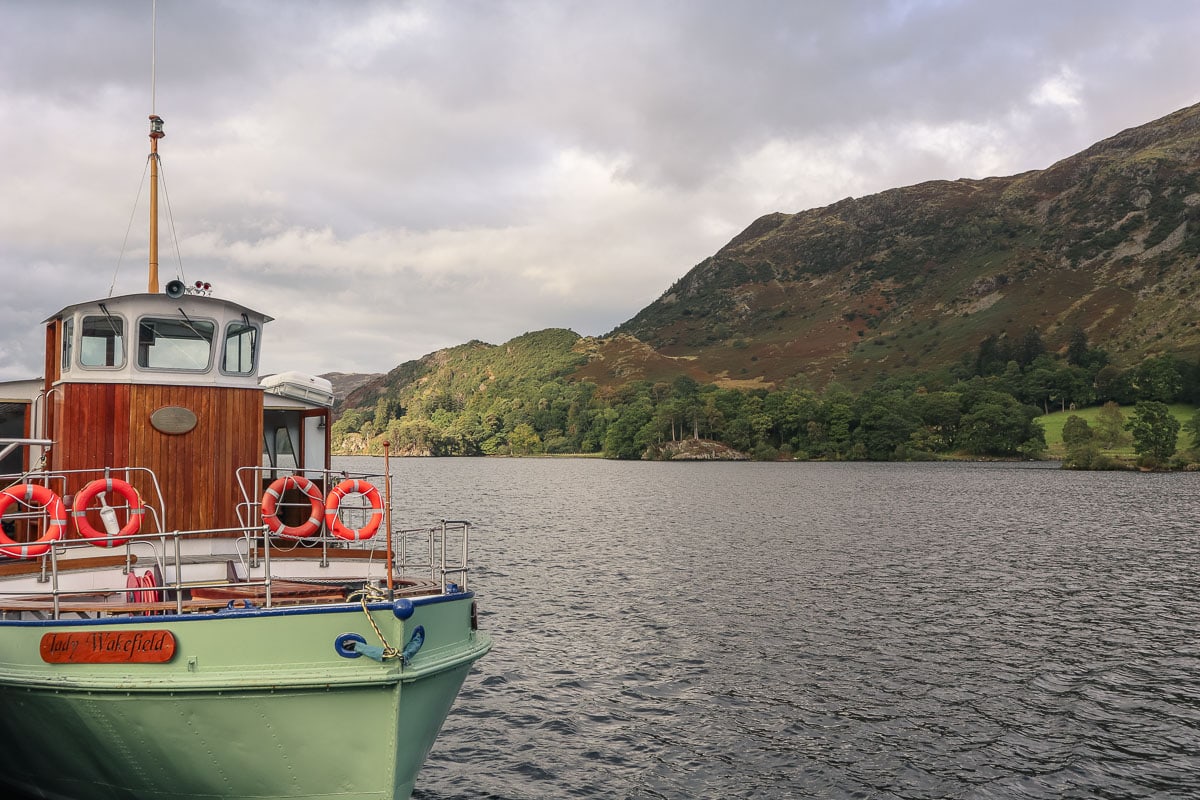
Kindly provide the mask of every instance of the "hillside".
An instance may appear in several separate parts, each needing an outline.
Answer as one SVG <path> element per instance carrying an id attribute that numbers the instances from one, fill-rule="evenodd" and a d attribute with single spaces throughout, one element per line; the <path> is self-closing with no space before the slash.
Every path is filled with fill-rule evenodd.
<path id="1" fill-rule="evenodd" d="M 494 436 L 503 431 L 505 446 L 514 426 L 533 423 L 547 409 L 539 408 L 549 388 L 559 395 L 563 393 L 553 389 L 588 359 L 578 347 L 580 336 L 570 330 L 550 329 L 525 334 L 498 346 L 476 341 L 443 350 L 403 364 L 353 390 L 339 406 L 340 417 L 332 433 L 343 450 L 367 449 L 366 440 L 386 432 L 401 454 L 427 455 L 454 452 L 494 452 Z M 361 443 L 345 444 L 345 434 L 361 432 L 365 423 L 368 430 Z"/>
<path id="2" fill-rule="evenodd" d="M 1045 446 L 1032 418 L 1051 409 L 1111 400 L 1126 406 L 1143 400 L 1200 402 L 1200 330 L 1193 307 L 1200 277 L 1200 105 L 1105 140 L 1046 169 L 1007 177 L 922 183 L 801 212 L 763 216 L 609 336 L 591 339 L 561 328 L 528 333 L 500 346 L 473 341 L 408 362 L 351 390 L 340 405 L 333 446 L 347 452 L 366 452 L 387 437 L 401 454 L 438 454 L 603 452 L 623 459 L 691 437 L 712 439 L 757 457 L 923 457 L 959 451 L 982 455 L 1034 455 Z"/>
<path id="3" fill-rule="evenodd" d="M 1035 326 L 1053 349 L 1065 347 L 1070 331 L 1078 326 L 1119 364 L 1167 350 L 1188 356 L 1200 353 L 1200 335 L 1192 305 L 1200 279 L 1196 261 L 1200 248 L 1200 104 L 1112 137 L 1046 169 L 1003 178 L 927 182 L 793 214 L 774 213 L 760 218 L 713 256 L 704 260 L 613 334 L 627 334 L 654 348 L 638 371 L 626 352 L 623 377 L 662 375 L 665 362 L 701 381 L 749 381 L 768 385 L 800 374 L 817 387 L 835 379 L 850 385 L 867 385 L 880 374 L 926 370 L 958 361 L 990 333 L 1018 337 Z M 586 371 L 593 380 L 618 377 L 596 363 Z M 625 353 L 628 340 L 615 339 L 600 352 Z"/>
<path id="4" fill-rule="evenodd" d="M 380 377 L 380 375 L 371 373 L 351 373 L 331 372 L 318 376 L 330 381 L 335 400 L 341 402 L 354 390 Z"/>

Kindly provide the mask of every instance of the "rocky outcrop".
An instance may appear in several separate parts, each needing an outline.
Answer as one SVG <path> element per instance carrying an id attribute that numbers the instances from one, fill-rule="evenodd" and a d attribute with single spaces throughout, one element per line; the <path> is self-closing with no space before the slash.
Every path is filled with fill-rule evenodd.
<path id="1" fill-rule="evenodd" d="M 665 443 L 648 448 L 642 456 L 643 460 L 707 460 L 740 461 L 749 460 L 749 456 L 719 442 L 703 439 L 686 439 L 681 441 Z"/>

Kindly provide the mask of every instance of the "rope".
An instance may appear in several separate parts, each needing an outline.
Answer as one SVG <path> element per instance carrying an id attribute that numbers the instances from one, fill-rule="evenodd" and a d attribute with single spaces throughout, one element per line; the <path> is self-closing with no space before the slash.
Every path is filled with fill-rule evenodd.
<path id="1" fill-rule="evenodd" d="M 146 175 L 149 165 L 149 158 L 147 158 L 142 177 L 139 183 L 126 233 L 123 241 L 122 246 L 114 272 L 113 279 L 111 283 L 108 296 L 112 297 L 121 264 L 135 217 L 142 187 L 146 181 Z"/>
<path id="2" fill-rule="evenodd" d="M 165 173 L 161 158 L 159 161 L 159 175 L 167 211 L 168 221 L 174 248 L 178 269 L 178 275 L 180 279 L 186 283 L 186 276 L 184 272 L 183 267 L 177 232 L 173 215 L 173 210 L 170 202 Z"/>
<path id="3" fill-rule="evenodd" d="M 403 654 L 388 643 L 372 617 L 368 608 L 368 603 L 372 601 L 378 602 L 388 600 L 387 592 L 369 584 L 347 596 L 347 600 L 360 599 L 362 608 L 371 627 L 382 644 L 382 648 L 368 645 L 357 645 L 355 650 L 378 661 L 383 661 L 384 659 L 401 657 Z"/>

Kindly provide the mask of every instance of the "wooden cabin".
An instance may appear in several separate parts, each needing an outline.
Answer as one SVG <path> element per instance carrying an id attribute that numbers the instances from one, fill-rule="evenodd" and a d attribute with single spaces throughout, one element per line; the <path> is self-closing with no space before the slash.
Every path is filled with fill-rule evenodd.
<path id="1" fill-rule="evenodd" d="M 134 468 L 127 478 L 147 503 L 154 505 L 161 492 L 162 530 L 235 528 L 243 525 L 262 491 L 274 476 L 329 468 L 328 428 L 332 395 L 325 381 L 291 373 L 260 386 L 259 369 L 263 325 L 272 318 L 238 304 L 176 285 L 173 291 L 129 295 L 71 305 L 46 320 L 46 358 L 39 427 L 43 437 L 52 440 L 45 468 L 69 473 L 64 494 L 75 493 L 105 468 Z M 157 477 L 157 489 L 147 473 L 136 469 L 145 467 Z M 239 488 L 239 474 L 247 486 Z"/>

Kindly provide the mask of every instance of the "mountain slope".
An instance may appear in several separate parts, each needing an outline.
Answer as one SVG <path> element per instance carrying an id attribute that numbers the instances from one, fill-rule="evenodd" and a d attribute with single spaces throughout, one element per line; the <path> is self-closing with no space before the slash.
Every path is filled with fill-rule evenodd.
<path id="1" fill-rule="evenodd" d="M 1200 287 L 1200 105 L 1111 137 L 1044 170 L 980 180 L 932 181 L 792 214 L 767 214 L 677 281 L 664 294 L 605 338 L 586 338 L 558 329 L 528 333 L 500 346 L 475 341 L 407 362 L 349 392 L 336 431 L 361 434 L 363 443 L 386 432 L 411 452 L 516 452 L 509 435 L 524 425 L 552 452 L 597 450 L 622 405 L 655 404 L 692 381 L 734 389 L 822 387 L 834 382 L 863 390 L 881 377 L 935 371 L 974 359 L 988 341 L 993 355 L 1013 350 L 995 344 L 1030 340 L 1061 352 L 1083 330 L 1089 347 L 1103 349 L 1117 372 L 1163 352 L 1194 362 L 1200 351 L 1195 298 Z"/>
<path id="2" fill-rule="evenodd" d="M 665 363 L 700 380 L 773 384 L 799 375 L 816 386 L 835 380 L 862 386 L 883 373 L 930 369 L 956 362 L 992 333 L 1018 337 L 1031 327 L 1039 329 L 1052 347 L 1063 347 L 1076 326 L 1119 361 L 1132 362 L 1162 350 L 1190 356 L 1200 353 L 1193 301 L 1200 284 L 1200 104 L 1111 137 L 1046 169 L 1003 178 L 927 182 L 798 213 L 765 215 L 670 287 L 662 296 L 612 333 L 630 335 L 654 349 L 641 371 L 626 365 L 625 377 L 658 377 Z M 598 350 L 628 350 L 629 339 L 617 335 Z M 616 378 L 593 362 L 589 378 Z"/>
<path id="3" fill-rule="evenodd" d="M 580 336 L 566 329 L 548 329 L 524 334 L 498 346 L 476 340 L 451 348 L 443 349 L 400 365 L 385 375 L 376 376 L 349 393 L 342 406 L 346 408 L 363 408 L 389 403 L 398 407 L 383 416 L 397 419 L 399 406 L 412 413 L 429 415 L 440 408 L 455 411 L 463 409 L 473 395 L 511 396 L 528 384 L 536 386 L 569 375 L 587 360 L 577 348 Z"/>

